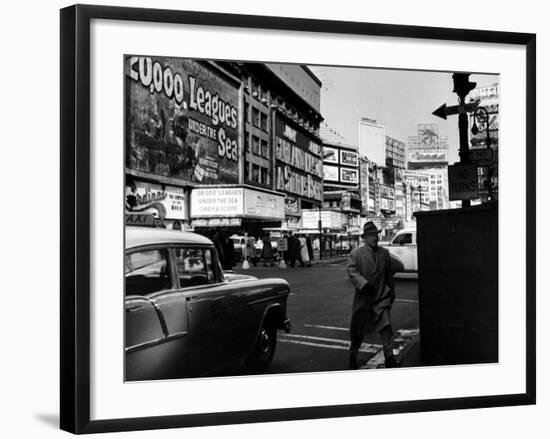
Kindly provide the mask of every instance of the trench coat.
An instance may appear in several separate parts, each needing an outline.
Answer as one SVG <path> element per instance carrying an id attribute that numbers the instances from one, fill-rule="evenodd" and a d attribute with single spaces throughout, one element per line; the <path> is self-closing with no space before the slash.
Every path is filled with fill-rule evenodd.
<path id="1" fill-rule="evenodd" d="M 299 238 L 300 246 L 300 255 L 301 259 L 304 264 L 308 264 L 310 261 L 309 254 L 308 252 L 306 239 L 304 237 L 300 237 L 302 238 Z"/>
<path id="2" fill-rule="evenodd" d="M 306 244 L 308 252 L 309 257 L 310 261 L 314 259 L 313 250 L 311 239 L 308 235 L 306 238 Z"/>
<path id="3" fill-rule="evenodd" d="M 263 238 L 262 241 L 263 241 L 262 256 L 264 259 L 268 259 L 273 257 L 273 250 L 271 242 L 269 238 Z"/>
<path id="4" fill-rule="evenodd" d="M 390 309 L 395 299 L 395 291 L 389 251 L 381 246 L 374 250 L 365 244 L 353 250 L 350 255 L 347 266 L 348 275 L 355 289 L 350 330 L 352 336 L 362 337 L 365 332 L 378 331 L 391 324 Z"/>
<path id="5" fill-rule="evenodd" d="M 300 254 L 300 243 L 298 239 L 295 235 L 293 235 L 288 238 L 288 259 L 292 261 L 294 261 L 299 258 Z"/>

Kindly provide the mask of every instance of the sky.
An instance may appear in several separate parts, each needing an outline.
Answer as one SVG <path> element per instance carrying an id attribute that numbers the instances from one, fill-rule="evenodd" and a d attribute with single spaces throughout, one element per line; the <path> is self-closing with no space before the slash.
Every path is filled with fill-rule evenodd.
<path id="1" fill-rule="evenodd" d="M 452 92 L 453 87 L 452 72 L 437 72 L 337 67 L 322 67 L 310 66 L 311 70 L 324 82 L 321 91 L 321 113 L 329 127 L 341 134 L 350 145 L 358 146 L 358 121 L 363 117 L 375 120 L 385 126 L 386 134 L 407 144 L 408 136 L 417 136 L 417 124 L 422 123 L 437 123 L 439 128 L 439 134 L 448 137 L 450 163 L 458 161 L 459 142 L 458 137 L 458 117 L 454 115 L 445 120 L 431 114 L 445 102 L 448 106 L 457 104 L 457 95 Z M 477 87 L 487 86 L 498 82 L 498 75 L 486 75 L 472 74 L 469 80 L 477 83 Z"/>

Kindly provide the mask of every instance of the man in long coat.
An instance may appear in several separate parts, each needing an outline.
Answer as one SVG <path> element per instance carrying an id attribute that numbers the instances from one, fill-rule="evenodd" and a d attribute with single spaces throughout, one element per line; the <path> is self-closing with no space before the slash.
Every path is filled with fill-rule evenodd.
<path id="1" fill-rule="evenodd" d="M 291 267 L 295 267 L 296 260 L 300 260 L 300 245 L 299 241 L 296 236 L 291 232 L 289 232 L 288 245 L 288 255 Z"/>
<path id="2" fill-rule="evenodd" d="M 381 336 L 386 367 L 398 367 L 399 364 L 393 355 L 393 334 L 390 311 L 395 298 L 395 293 L 390 254 L 387 249 L 377 246 L 380 232 L 371 220 L 363 226 L 365 244 L 353 250 L 350 255 L 347 267 L 348 275 L 355 288 L 350 328 L 350 346 L 349 369 L 358 369 L 357 358 L 358 352 L 366 332 L 378 332 Z"/>

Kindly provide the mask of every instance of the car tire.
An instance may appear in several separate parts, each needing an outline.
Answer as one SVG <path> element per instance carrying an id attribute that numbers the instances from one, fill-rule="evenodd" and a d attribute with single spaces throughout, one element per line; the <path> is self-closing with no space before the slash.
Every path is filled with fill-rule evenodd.
<path id="1" fill-rule="evenodd" d="M 277 338 L 277 332 L 275 328 L 264 324 L 261 329 L 255 344 L 252 350 L 245 361 L 245 365 L 248 372 L 253 373 L 260 373 L 267 370 L 271 363 L 275 353 Z"/>

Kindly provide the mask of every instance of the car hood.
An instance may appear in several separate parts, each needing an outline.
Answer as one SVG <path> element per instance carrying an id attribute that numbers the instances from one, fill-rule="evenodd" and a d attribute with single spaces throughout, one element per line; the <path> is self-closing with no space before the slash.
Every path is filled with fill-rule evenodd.
<path id="1" fill-rule="evenodd" d="M 230 271 L 224 271 L 224 275 L 226 280 L 230 282 L 236 281 L 249 280 L 257 280 L 258 278 L 254 276 L 242 274 L 240 274 Z"/>

